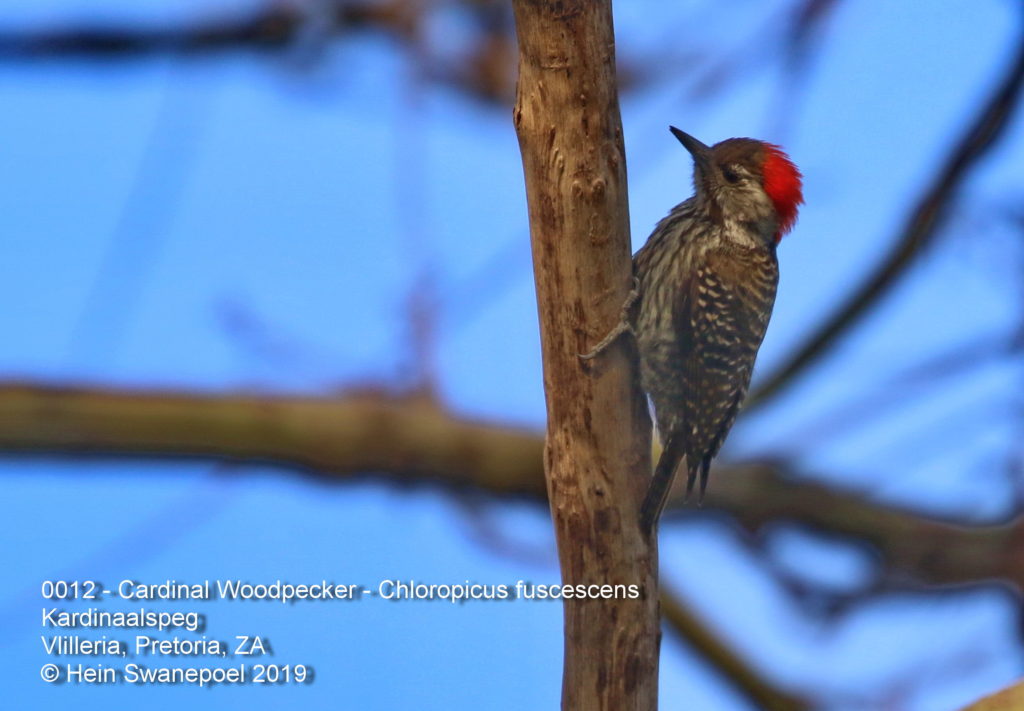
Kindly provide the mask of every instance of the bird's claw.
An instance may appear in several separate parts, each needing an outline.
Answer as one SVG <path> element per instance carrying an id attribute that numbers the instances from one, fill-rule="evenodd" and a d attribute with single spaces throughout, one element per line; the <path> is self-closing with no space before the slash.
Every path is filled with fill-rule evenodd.
<path id="1" fill-rule="evenodd" d="M 591 360 L 602 352 L 623 334 L 627 332 L 636 336 L 629 318 L 629 311 L 639 297 L 639 291 L 640 283 L 637 277 L 633 276 L 632 280 L 633 286 L 622 306 L 619 323 L 589 352 L 576 355 L 582 360 Z"/>

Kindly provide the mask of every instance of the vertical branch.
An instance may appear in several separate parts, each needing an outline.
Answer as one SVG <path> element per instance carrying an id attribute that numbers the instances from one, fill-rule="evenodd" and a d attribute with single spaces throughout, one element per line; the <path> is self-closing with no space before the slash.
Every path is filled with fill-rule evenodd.
<path id="1" fill-rule="evenodd" d="M 565 641 L 562 709 L 569 711 L 651 711 L 656 708 L 659 631 L 655 543 L 641 534 L 638 518 L 641 499 L 650 475 L 650 424 L 626 338 L 620 340 L 590 366 L 577 358 L 613 327 L 630 287 L 630 248 L 625 163 L 615 75 L 614 41 L 610 0 L 514 0 L 520 58 L 515 120 L 524 166 L 541 334 L 548 423 L 545 454 L 545 471 L 564 585 L 634 584 L 640 586 L 640 599 L 566 599 L 564 605 Z"/>

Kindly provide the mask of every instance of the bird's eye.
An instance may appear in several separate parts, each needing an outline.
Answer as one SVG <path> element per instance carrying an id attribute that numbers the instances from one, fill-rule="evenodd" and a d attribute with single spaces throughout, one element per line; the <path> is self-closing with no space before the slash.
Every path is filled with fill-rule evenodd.
<path id="1" fill-rule="evenodd" d="M 729 168 L 723 166 L 722 172 L 723 176 L 727 182 L 734 184 L 739 182 L 740 178 L 738 174 Z"/>

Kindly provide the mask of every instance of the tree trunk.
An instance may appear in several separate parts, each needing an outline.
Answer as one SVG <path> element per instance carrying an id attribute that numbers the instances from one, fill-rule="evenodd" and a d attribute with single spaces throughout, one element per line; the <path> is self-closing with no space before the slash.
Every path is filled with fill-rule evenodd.
<path id="1" fill-rule="evenodd" d="M 621 339 L 595 360 L 585 363 L 579 357 L 615 325 L 631 284 L 630 253 L 625 162 L 617 94 L 611 9 L 609 0 L 515 0 L 514 5 L 520 56 L 515 122 L 523 158 L 540 323 L 548 422 L 545 453 L 545 474 L 558 545 L 563 585 L 622 584 L 639 586 L 639 599 L 567 599 L 564 603 L 565 641 L 562 708 L 568 711 L 652 711 L 657 705 L 659 626 L 655 542 L 642 535 L 637 514 L 650 476 L 650 425 L 645 400 L 638 388 L 631 340 Z"/>

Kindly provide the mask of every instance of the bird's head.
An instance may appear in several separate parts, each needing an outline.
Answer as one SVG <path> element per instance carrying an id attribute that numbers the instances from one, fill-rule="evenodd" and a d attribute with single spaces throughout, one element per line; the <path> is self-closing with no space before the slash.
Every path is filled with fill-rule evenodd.
<path id="1" fill-rule="evenodd" d="M 709 147 L 688 134 L 674 127 L 669 129 L 690 153 L 694 161 L 694 180 L 697 199 L 707 203 L 713 215 L 718 219 L 735 221 L 766 229 L 776 244 L 792 228 L 796 220 L 799 205 L 803 203 L 801 173 L 785 153 L 776 145 L 749 138 L 731 138 Z"/>

